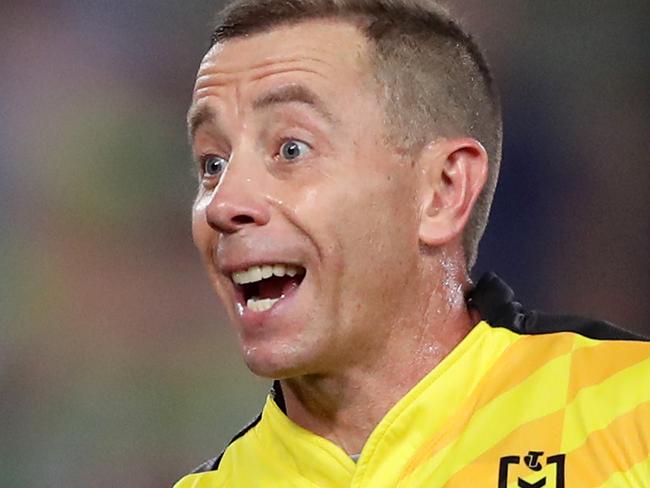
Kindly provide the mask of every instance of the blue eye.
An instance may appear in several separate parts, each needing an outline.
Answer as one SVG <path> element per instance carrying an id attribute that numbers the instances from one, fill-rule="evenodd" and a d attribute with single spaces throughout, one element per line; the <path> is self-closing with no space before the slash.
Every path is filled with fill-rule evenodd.
<path id="1" fill-rule="evenodd" d="M 311 150 L 310 146 L 303 142 L 298 140 L 293 139 L 285 142 L 280 148 L 280 156 L 284 159 L 289 161 L 294 160 L 298 158 L 307 154 Z"/>
<path id="2" fill-rule="evenodd" d="M 205 175 L 210 176 L 218 176 L 222 173 L 225 168 L 227 164 L 227 160 L 222 157 L 215 155 L 207 155 L 202 158 L 203 164 L 203 170 Z"/>

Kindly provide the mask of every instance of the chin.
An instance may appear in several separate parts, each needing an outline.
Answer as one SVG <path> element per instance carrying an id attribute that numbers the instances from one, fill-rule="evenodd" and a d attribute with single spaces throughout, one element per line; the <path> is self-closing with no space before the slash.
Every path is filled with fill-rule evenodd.
<path id="1" fill-rule="evenodd" d="M 270 345 L 266 344 L 261 346 L 255 345 L 244 345 L 242 346 L 244 360 L 250 371 L 259 377 L 271 379 L 283 379 L 305 375 L 311 373 L 310 363 L 298 349 L 294 346 L 284 344 L 282 345 Z"/>

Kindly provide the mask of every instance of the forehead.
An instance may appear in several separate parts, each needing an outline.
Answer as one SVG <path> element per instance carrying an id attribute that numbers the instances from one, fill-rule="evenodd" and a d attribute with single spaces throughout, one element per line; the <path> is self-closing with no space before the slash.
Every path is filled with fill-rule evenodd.
<path id="1" fill-rule="evenodd" d="M 346 85 L 359 85 L 365 78 L 369 71 L 368 48 L 367 42 L 356 26 L 351 23 L 337 20 L 319 19 L 278 26 L 267 31 L 225 41 L 214 46 L 203 58 L 197 76 L 193 100 L 195 102 L 206 96 L 214 95 L 216 90 L 246 82 L 257 81 L 288 74 L 297 74 L 313 78 L 319 78 L 321 82 L 335 83 L 344 89 Z"/>

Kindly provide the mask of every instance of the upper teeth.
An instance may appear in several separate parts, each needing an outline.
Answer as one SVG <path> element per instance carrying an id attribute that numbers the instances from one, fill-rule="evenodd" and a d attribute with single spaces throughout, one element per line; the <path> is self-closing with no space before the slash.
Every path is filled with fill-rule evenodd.
<path id="1" fill-rule="evenodd" d="M 278 264 L 272 265 L 252 266 L 246 270 L 234 272 L 231 277 L 235 283 L 240 285 L 243 284 L 254 283 L 273 276 L 281 277 L 287 275 L 291 277 L 295 276 L 299 272 L 299 268 L 290 265 Z"/>

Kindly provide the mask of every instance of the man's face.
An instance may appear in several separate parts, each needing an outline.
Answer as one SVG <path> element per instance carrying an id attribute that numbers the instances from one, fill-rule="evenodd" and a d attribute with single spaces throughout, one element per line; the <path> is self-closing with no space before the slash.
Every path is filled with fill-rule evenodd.
<path id="1" fill-rule="evenodd" d="M 353 25 L 332 21 L 310 21 L 224 42 L 207 53 L 200 66 L 189 116 L 194 131 L 193 148 L 201 179 L 193 211 L 193 235 L 212 282 L 236 328 L 246 362 L 254 373 L 275 378 L 324 373 L 378 360 L 408 303 L 408 283 L 418 264 L 418 214 L 416 170 L 387 142 L 383 109 L 369 67 L 366 41 Z"/>

